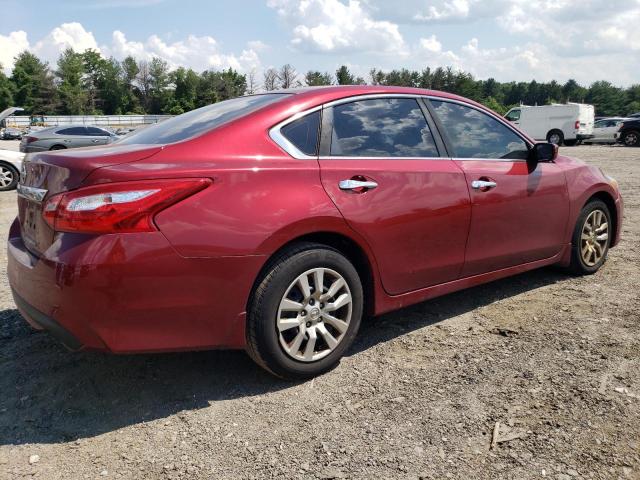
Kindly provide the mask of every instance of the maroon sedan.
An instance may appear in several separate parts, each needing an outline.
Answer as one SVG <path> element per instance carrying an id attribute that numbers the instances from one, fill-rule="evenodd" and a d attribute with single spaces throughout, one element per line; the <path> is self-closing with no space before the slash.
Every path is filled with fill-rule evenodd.
<path id="1" fill-rule="evenodd" d="M 354 340 L 363 315 L 375 315 L 478 284 L 552 264 L 563 265 L 576 274 L 592 274 L 604 264 L 608 250 L 620 240 L 622 202 L 616 182 L 596 168 L 557 154 L 556 146 L 534 142 L 495 113 L 470 100 L 440 92 L 414 89 L 359 86 L 285 91 L 242 97 L 195 110 L 129 136 L 111 146 L 36 154 L 25 162 L 18 191 L 19 217 L 11 227 L 8 244 L 9 279 L 18 309 L 34 327 L 47 329 L 71 349 L 95 349 L 120 353 L 215 348 L 245 348 L 262 367 L 281 377 L 302 378 L 322 373 L 336 364 Z"/>

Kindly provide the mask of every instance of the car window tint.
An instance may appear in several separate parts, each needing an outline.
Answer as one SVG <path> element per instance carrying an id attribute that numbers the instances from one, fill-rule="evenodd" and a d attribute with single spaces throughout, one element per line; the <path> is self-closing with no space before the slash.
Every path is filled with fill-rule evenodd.
<path id="1" fill-rule="evenodd" d="M 281 128 L 281 134 L 291 142 L 304 154 L 312 156 L 317 154 L 320 119 L 320 111 L 316 111 L 302 117 L 288 124 Z"/>
<path id="2" fill-rule="evenodd" d="M 60 130 L 59 130 L 55 133 L 62 135 L 87 135 L 87 133 L 85 127 L 69 127 L 71 128 L 67 128 Z"/>
<path id="3" fill-rule="evenodd" d="M 437 157 L 439 154 L 432 135 L 424 116 L 416 100 L 408 98 L 387 98 L 357 101 L 339 105 L 333 107 L 333 127 L 330 152 L 332 156 L 376 157 Z"/>
<path id="4" fill-rule="evenodd" d="M 118 142 L 122 144 L 170 144 L 191 138 L 211 130 L 227 122 L 237 119 L 269 104 L 285 98 L 289 94 L 264 94 L 236 98 L 223 101 L 185 113 L 132 133 Z"/>
<path id="5" fill-rule="evenodd" d="M 109 133 L 99 128 L 95 127 L 86 127 L 88 134 L 92 136 L 107 136 L 110 134 Z"/>
<path id="6" fill-rule="evenodd" d="M 474 108 L 446 101 L 431 100 L 432 105 L 445 130 L 454 151 L 454 156 L 462 158 L 511 159 L 526 159 L 528 155 L 528 147 L 526 142 L 508 127 L 492 117 Z"/>

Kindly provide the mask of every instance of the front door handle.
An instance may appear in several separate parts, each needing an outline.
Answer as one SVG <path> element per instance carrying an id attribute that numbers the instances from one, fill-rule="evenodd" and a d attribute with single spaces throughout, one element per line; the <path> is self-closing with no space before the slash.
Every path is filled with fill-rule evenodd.
<path id="1" fill-rule="evenodd" d="M 494 181 L 478 180 L 474 180 L 471 184 L 471 188 L 478 190 L 482 190 L 484 191 L 493 188 L 497 186 L 497 183 Z"/>
<path id="2" fill-rule="evenodd" d="M 379 186 L 376 182 L 372 181 L 364 181 L 352 179 L 342 180 L 339 183 L 339 188 L 342 190 L 359 190 L 357 189 L 365 190 L 369 190 L 374 189 Z"/>

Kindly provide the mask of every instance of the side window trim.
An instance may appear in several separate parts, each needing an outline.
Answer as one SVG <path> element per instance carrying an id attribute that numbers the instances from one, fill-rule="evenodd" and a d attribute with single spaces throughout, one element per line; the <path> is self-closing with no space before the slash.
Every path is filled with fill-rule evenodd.
<path id="1" fill-rule="evenodd" d="M 511 126 L 508 122 L 504 122 L 500 117 L 466 102 L 443 97 L 431 96 L 424 97 L 424 101 L 438 126 L 438 129 L 447 147 L 447 150 L 453 154 L 455 150 L 452 143 L 447 134 L 439 118 L 435 113 L 435 109 L 430 102 L 431 99 L 438 101 L 451 103 L 461 105 L 465 107 L 473 109 L 494 119 L 514 133 L 519 138 L 524 142 L 530 151 L 533 146 L 533 144 L 519 132 Z M 483 160 L 517 162 L 526 162 L 526 159 L 514 159 L 486 158 Z M 451 156 L 457 160 L 479 160 L 478 158 L 458 157 L 453 155 Z"/>
<path id="2" fill-rule="evenodd" d="M 268 133 L 270 138 L 287 153 L 294 158 L 302 160 L 317 160 L 317 155 L 308 155 L 301 151 L 281 133 L 281 128 L 307 115 L 321 110 L 320 127 L 320 134 L 322 131 L 323 120 L 322 109 L 322 105 L 320 105 L 309 109 L 299 112 L 270 128 Z"/>

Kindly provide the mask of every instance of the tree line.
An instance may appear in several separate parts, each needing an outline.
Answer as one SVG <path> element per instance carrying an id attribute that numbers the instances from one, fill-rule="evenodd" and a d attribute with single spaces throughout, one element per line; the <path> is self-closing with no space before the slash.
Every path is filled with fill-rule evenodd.
<path id="1" fill-rule="evenodd" d="M 450 68 L 425 68 L 419 71 L 406 69 L 385 71 L 373 67 L 366 79 L 352 74 L 347 66 L 342 66 L 335 72 L 309 71 L 305 74 L 298 73 L 293 66 L 287 64 L 278 69 L 269 67 L 259 76 L 255 70 L 243 75 L 233 69 L 196 71 L 182 67 L 172 70 L 166 61 L 156 57 L 149 60 L 137 60 L 130 56 L 121 61 L 111 58 L 104 58 L 98 51 L 90 50 L 80 53 L 67 48 L 60 56 L 54 68 L 26 50 L 15 58 L 13 70 L 9 76 L 4 74 L 0 64 L 0 110 L 10 106 L 21 106 L 29 114 L 93 115 L 132 114 L 179 114 L 199 107 L 245 94 L 306 86 L 366 84 L 417 87 L 451 92 L 477 101 L 502 114 L 511 107 L 519 104 L 542 105 L 551 103 L 580 102 L 594 104 L 598 116 L 625 115 L 640 111 L 640 83 L 626 88 L 617 87 L 606 81 L 596 81 L 587 87 L 580 85 L 573 79 L 566 82 L 499 82 L 494 79 L 478 80 L 468 73 Z"/>

